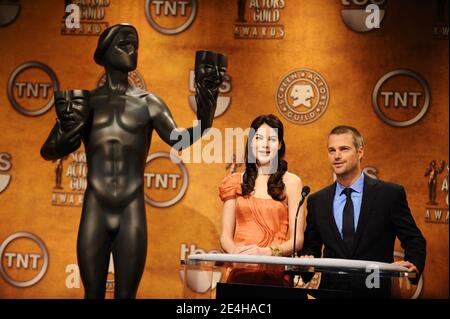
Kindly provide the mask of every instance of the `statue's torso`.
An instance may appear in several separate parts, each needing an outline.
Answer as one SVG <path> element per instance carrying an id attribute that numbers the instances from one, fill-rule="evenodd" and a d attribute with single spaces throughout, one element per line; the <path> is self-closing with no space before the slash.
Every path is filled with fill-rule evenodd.
<path id="1" fill-rule="evenodd" d="M 144 171 L 147 155 L 151 140 L 152 125 L 145 96 L 139 95 L 122 95 L 95 93 L 95 90 L 90 96 L 90 107 L 92 114 L 92 122 L 86 135 L 85 144 L 88 168 L 88 186 L 99 195 L 115 202 L 126 201 L 142 188 Z"/>

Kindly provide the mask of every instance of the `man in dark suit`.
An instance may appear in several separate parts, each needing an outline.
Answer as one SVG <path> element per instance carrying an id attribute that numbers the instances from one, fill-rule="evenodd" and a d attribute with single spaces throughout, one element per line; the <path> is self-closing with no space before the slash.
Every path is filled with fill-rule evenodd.
<path id="1" fill-rule="evenodd" d="M 305 257 L 321 257 L 323 245 L 323 257 L 376 261 L 388 263 L 393 263 L 394 244 L 397 236 L 405 253 L 404 261 L 396 262 L 397 265 L 407 267 L 409 272 L 416 272 L 418 279 L 424 268 L 426 252 L 426 241 L 415 223 L 408 206 L 405 191 L 402 186 L 373 179 L 362 173 L 360 162 L 364 154 L 364 144 L 362 136 L 355 128 L 347 126 L 338 126 L 331 131 L 328 140 L 328 155 L 331 166 L 336 176 L 336 182 L 310 196 L 307 206 L 307 224 L 305 232 L 305 240 L 301 255 Z M 322 273 L 321 288 L 351 291 L 354 297 L 380 297 L 385 298 L 390 296 L 390 279 L 381 277 L 379 288 L 370 289 L 366 284 L 366 276 L 346 276 Z"/>

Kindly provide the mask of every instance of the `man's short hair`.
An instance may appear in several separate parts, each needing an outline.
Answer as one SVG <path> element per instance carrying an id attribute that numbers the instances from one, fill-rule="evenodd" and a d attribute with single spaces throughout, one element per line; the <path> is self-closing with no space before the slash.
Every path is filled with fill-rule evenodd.
<path id="1" fill-rule="evenodd" d="M 352 135 L 353 137 L 353 142 L 356 148 L 357 149 L 358 149 L 364 146 L 364 141 L 362 136 L 359 131 L 355 128 L 350 126 L 342 125 L 341 125 L 332 129 L 329 135 L 336 135 L 348 133 Z"/>

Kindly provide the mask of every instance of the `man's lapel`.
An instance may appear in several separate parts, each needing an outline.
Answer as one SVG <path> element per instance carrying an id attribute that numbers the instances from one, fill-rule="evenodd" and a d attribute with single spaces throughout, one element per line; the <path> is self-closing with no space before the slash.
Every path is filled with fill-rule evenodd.
<path id="1" fill-rule="evenodd" d="M 331 237 L 331 242 L 336 242 L 341 250 L 341 255 L 348 255 L 349 252 L 346 248 L 337 226 L 334 216 L 333 210 L 333 206 L 334 198 L 336 187 L 336 182 L 327 189 L 325 203 L 325 207 L 324 211 L 326 223 L 328 224 L 328 229 L 330 229 L 332 238 Z"/>
<path id="2" fill-rule="evenodd" d="M 364 177 L 364 183 L 363 194 L 360 213 L 358 224 L 356 230 L 353 246 L 352 255 L 354 254 L 359 244 L 366 225 L 370 217 L 371 211 L 374 201 L 376 193 L 376 186 L 378 183 L 378 181 L 366 175 Z"/>

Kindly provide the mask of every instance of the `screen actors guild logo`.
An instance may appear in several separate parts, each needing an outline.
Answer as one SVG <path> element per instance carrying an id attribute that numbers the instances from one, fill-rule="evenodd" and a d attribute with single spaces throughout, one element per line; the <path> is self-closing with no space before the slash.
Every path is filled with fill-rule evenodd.
<path id="1" fill-rule="evenodd" d="M 285 34 L 284 25 L 280 23 L 282 10 L 286 7 L 286 0 L 237 0 L 237 17 L 234 29 L 234 37 L 237 39 L 283 39 Z"/>
<path id="2" fill-rule="evenodd" d="M 448 174 L 449 170 L 449 164 L 445 165 L 445 163 L 442 159 L 438 165 L 436 160 L 431 160 L 426 169 L 424 175 L 427 179 L 428 200 L 426 204 L 425 213 L 425 221 L 429 223 L 449 223 L 449 200 L 448 196 L 449 186 Z M 445 167 L 447 173 L 442 180 L 442 184 L 439 184 L 438 177 L 444 170 Z M 445 207 L 439 207 L 442 200 L 445 202 Z M 442 198 L 441 194 L 446 198 Z M 439 187 L 440 193 L 438 190 Z"/>
<path id="3" fill-rule="evenodd" d="M 11 175 L 9 174 L 4 174 L 8 172 L 9 172 L 12 166 L 11 160 L 12 158 L 10 154 L 6 153 L 0 153 L 0 193 L 1 193 L 7 188 L 9 184 L 11 179 Z"/>
<path id="4" fill-rule="evenodd" d="M 382 76 L 375 85 L 372 95 L 372 102 L 375 112 L 379 118 L 387 124 L 396 127 L 406 127 L 417 123 L 426 113 L 430 105 L 431 95 L 429 86 L 423 77 L 417 73 L 410 70 L 402 69 L 397 69 Z"/>
<path id="5" fill-rule="evenodd" d="M 47 271 L 49 263 L 49 256 L 47 248 L 44 242 L 37 235 L 27 232 L 17 232 L 6 238 L 0 246 L 0 275 L 6 282 L 15 287 L 20 288 L 25 288 L 30 287 L 38 283 L 44 276 Z"/>
<path id="6" fill-rule="evenodd" d="M 4 27 L 13 23 L 18 16 L 20 12 L 21 8 L 21 6 L 18 0 L 8 0 L 6 1 L 0 0 L 0 27 Z"/>
<path id="7" fill-rule="evenodd" d="M 309 124 L 319 119 L 325 112 L 327 108 L 329 100 L 329 89 L 325 80 L 318 72 L 308 69 L 303 68 L 292 71 L 281 80 L 276 93 L 276 105 L 279 111 L 286 119 L 295 124 Z"/>
<path id="8" fill-rule="evenodd" d="M 379 29 L 381 23 L 384 18 L 385 14 L 385 10 L 379 7 L 384 5 L 386 1 L 384 0 L 340 0 L 343 7 L 341 11 L 341 16 L 344 23 L 347 27 L 354 31 L 361 33 L 371 31 L 375 29 Z"/>
<path id="9" fill-rule="evenodd" d="M 146 166 L 144 174 L 145 196 L 145 202 L 154 207 L 164 208 L 169 207 L 174 205 L 182 199 L 187 190 L 189 182 L 189 176 L 186 167 L 180 158 L 176 157 L 176 155 L 165 152 L 157 152 L 147 157 Z M 178 170 L 177 172 L 172 168 L 177 165 Z"/>
<path id="10" fill-rule="evenodd" d="M 9 101 L 15 110 L 20 113 L 27 116 L 38 116 L 45 113 L 54 105 L 53 92 L 59 90 L 59 83 L 56 75 L 50 67 L 40 62 L 31 61 L 33 62 L 26 62 L 15 69 L 9 77 L 7 92 Z"/>
<path id="11" fill-rule="evenodd" d="M 110 6 L 110 0 L 81 1 L 79 0 L 65 0 L 64 3 L 65 13 L 62 19 L 61 26 L 61 35 L 86 35 L 97 36 L 109 26 L 108 22 L 104 21 L 106 12 L 106 8 Z"/>
<path id="12" fill-rule="evenodd" d="M 191 26 L 196 17 L 197 11 L 197 0 L 146 0 L 145 5 L 145 13 L 148 21 L 152 28 L 161 33 L 167 35 L 173 35 L 181 33 Z"/>

